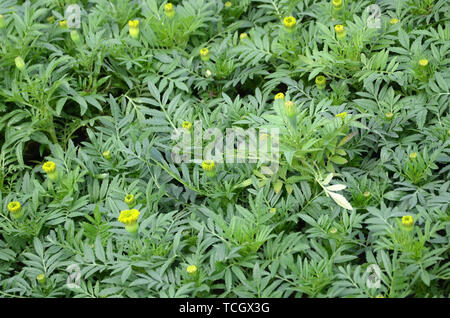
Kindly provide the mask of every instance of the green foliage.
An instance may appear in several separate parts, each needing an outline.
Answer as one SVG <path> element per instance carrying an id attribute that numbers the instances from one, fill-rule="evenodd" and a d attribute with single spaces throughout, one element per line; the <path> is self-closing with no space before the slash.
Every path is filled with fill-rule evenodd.
<path id="1" fill-rule="evenodd" d="M 56 0 L 4 0 L 0 7 L 0 83 L 0 297 L 443 297 L 450 297 L 450 168 L 450 55 L 450 32 L 448 0 L 344 1 L 343 8 L 337 11 L 329 0 L 232 0 L 230 7 L 220 0 L 174 0 L 174 16 L 166 15 L 165 0 L 78 0 L 81 7 L 81 28 L 61 28 L 67 6 L 76 1 Z M 216 164 L 210 176 L 202 167 L 202 161 L 177 163 L 171 153 L 183 137 L 200 129 L 204 136 L 199 145 L 189 139 L 183 145 L 191 155 L 219 140 L 209 129 L 223 131 L 232 128 L 244 131 L 278 129 L 279 139 L 266 138 L 280 149 L 266 161 L 254 160 L 254 154 L 235 143 L 231 150 L 240 160 Z M 118 220 L 121 210 L 139 210 L 138 231 L 131 234 Z M 374 4 L 380 6 L 380 28 L 370 27 L 368 6 Z M 128 21 L 139 19 L 139 36 L 131 37 Z M 7 205 L 14 201 L 20 202 L 22 216 L 17 218 Z M 293 29 L 287 29 L 282 20 L 291 15 L 297 20 Z M 53 161 L 57 172 L 43 171 L 44 162 Z M 334 26 L 342 23 L 346 36 L 338 38 Z M 208 59 L 199 57 L 201 48 L 209 49 Z M 326 77 L 324 88 L 316 82 L 317 75 Z M 414 219 L 411 227 L 401 219 L 408 215 Z M 184 122 L 193 126 L 177 135 Z M 133 194 L 133 202 L 125 202 L 126 194 Z M 284 102 L 293 102 L 293 114 Z M 186 272 L 194 264 L 197 272 Z M 273 99 L 280 92 L 285 99 Z"/>

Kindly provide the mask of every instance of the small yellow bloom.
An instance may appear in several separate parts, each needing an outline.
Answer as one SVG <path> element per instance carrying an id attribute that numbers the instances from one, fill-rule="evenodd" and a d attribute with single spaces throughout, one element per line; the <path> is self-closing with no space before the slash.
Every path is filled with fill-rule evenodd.
<path id="1" fill-rule="evenodd" d="M 8 204 L 8 210 L 12 213 L 14 214 L 19 212 L 21 210 L 21 206 L 20 202 L 16 201 L 13 201 Z"/>
<path id="2" fill-rule="evenodd" d="M 347 112 L 342 112 L 340 113 L 335 115 L 335 117 L 340 117 L 343 121 L 347 115 Z"/>
<path id="3" fill-rule="evenodd" d="M 67 20 L 63 20 L 59 22 L 59 26 L 64 29 L 67 29 L 68 27 L 68 25 Z"/>
<path id="4" fill-rule="evenodd" d="M 139 20 L 129 20 L 128 24 L 129 26 L 129 33 L 131 37 L 135 39 L 138 38 L 139 34 Z"/>
<path id="5" fill-rule="evenodd" d="M 184 121 L 182 124 L 182 128 L 187 129 L 185 130 L 190 130 L 192 127 L 192 123 L 188 121 Z"/>
<path id="6" fill-rule="evenodd" d="M 426 59 L 420 59 L 422 60 L 418 60 L 420 61 L 418 62 L 421 67 L 426 67 L 428 65 L 429 61 Z"/>
<path id="7" fill-rule="evenodd" d="M 276 212 L 276 208 L 271 208 L 270 211 L 271 214 L 275 214 Z"/>
<path id="8" fill-rule="evenodd" d="M 406 215 L 402 217 L 402 223 L 404 226 L 409 228 L 410 227 L 414 224 L 414 220 L 412 216 L 410 215 Z"/>
<path id="9" fill-rule="evenodd" d="M 8 209 L 13 217 L 16 219 L 20 218 L 22 215 L 23 214 L 21 210 L 21 204 L 17 201 L 13 201 L 8 204 Z"/>
<path id="10" fill-rule="evenodd" d="M 102 153 L 102 154 L 104 158 L 108 160 L 111 159 L 111 154 L 110 150 L 107 150 Z"/>
<path id="11" fill-rule="evenodd" d="M 284 106 L 285 112 L 288 117 L 294 117 L 296 115 L 296 111 L 294 103 L 291 101 L 286 101 L 284 104 Z"/>
<path id="12" fill-rule="evenodd" d="M 413 160 L 417 158 L 417 153 L 416 152 L 412 152 L 409 156 L 409 158 Z"/>
<path id="13" fill-rule="evenodd" d="M 320 75 L 315 78 L 315 82 L 318 89 L 324 89 L 326 85 L 326 80 L 325 76 L 321 75 Z"/>
<path id="14" fill-rule="evenodd" d="M 400 20 L 396 18 L 392 18 L 391 20 L 390 18 L 390 24 L 393 25 L 398 23 L 399 21 Z"/>
<path id="15" fill-rule="evenodd" d="M 296 19 L 292 16 L 288 16 L 290 17 L 286 17 L 283 19 L 283 23 L 285 27 L 288 31 L 291 31 L 295 25 L 296 23 Z"/>
<path id="16" fill-rule="evenodd" d="M 284 93 L 280 92 L 276 94 L 274 98 L 275 100 L 279 100 L 279 99 L 283 100 L 285 97 Z"/>
<path id="17" fill-rule="evenodd" d="M 228 2 L 225 2 L 224 6 L 227 8 L 229 8 L 233 5 L 232 4 L 230 1 L 226 1 Z"/>
<path id="18" fill-rule="evenodd" d="M 209 59 L 209 49 L 207 48 L 204 48 L 200 49 L 200 56 L 203 61 L 208 61 Z"/>
<path id="19" fill-rule="evenodd" d="M 23 59 L 19 56 L 15 58 L 15 64 L 18 70 L 23 71 L 25 68 L 25 63 Z"/>
<path id="20" fill-rule="evenodd" d="M 240 40 L 242 40 L 246 38 L 248 38 L 248 37 L 247 33 L 243 32 L 245 33 L 241 33 L 239 37 L 240 37 Z"/>
<path id="21" fill-rule="evenodd" d="M 190 265 L 186 268 L 186 272 L 191 275 L 194 275 L 197 271 L 197 267 L 194 265 Z"/>
<path id="22" fill-rule="evenodd" d="M 175 12 L 174 7 L 172 3 L 167 3 L 164 7 L 164 11 L 167 17 L 172 18 L 174 16 Z"/>
<path id="23" fill-rule="evenodd" d="M 391 112 L 387 112 L 385 115 L 385 116 L 388 120 L 393 119 L 391 118 L 395 115 Z"/>
<path id="24" fill-rule="evenodd" d="M 215 175 L 215 164 L 213 160 L 206 160 L 202 162 L 202 167 L 203 169 L 209 177 L 211 177 Z"/>
<path id="25" fill-rule="evenodd" d="M 336 229 L 338 228 L 333 227 L 331 228 L 330 228 L 329 232 L 332 234 L 336 234 L 338 230 Z"/>
<path id="26" fill-rule="evenodd" d="M 119 216 L 118 221 L 124 224 L 126 230 L 131 233 L 136 233 L 138 229 L 138 223 L 137 221 L 139 217 L 140 213 L 137 209 L 132 209 L 130 210 L 125 210 L 121 211 Z"/>
<path id="27" fill-rule="evenodd" d="M 127 194 L 124 199 L 125 202 L 130 208 L 134 206 L 135 202 L 135 196 L 132 194 Z"/>
<path id="28" fill-rule="evenodd" d="M 45 163 L 44 163 L 42 167 L 43 170 L 48 174 L 54 173 L 56 170 L 56 166 L 54 162 L 50 161 L 49 161 Z"/>
<path id="29" fill-rule="evenodd" d="M 42 274 L 37 275 L 36 280 L 37 278 L 37 280 L 40 284 L 44 284 L 46 279 L 45 275 L 41 273 Z"/>
<path id="30" fill-rule="evenodd" d="M 338 39 L 342 39 L 346 36 L 346 32 L 343 25 L 339 24 L 337 26 L 336 24 L 334 28 Z"/>
<path id="31" fill-rule="evenodd" d="M 334 8 L 341 8 L 343 3 L 343 1 L 341 0 L 332 0 L 332 4 Z"/>

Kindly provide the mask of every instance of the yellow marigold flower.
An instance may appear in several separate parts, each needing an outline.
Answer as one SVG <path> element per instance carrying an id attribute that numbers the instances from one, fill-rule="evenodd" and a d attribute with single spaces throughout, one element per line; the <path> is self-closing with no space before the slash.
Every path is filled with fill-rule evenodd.
<path id="1" fill-rule="evenodd" d="M 392 118 L 394 114 L 391 112 L 387 112 L 385 115 L 385 116 L 388 120 L 392 119 Z"/>
<path id="2" fill-rule="evenodd" d="M 421 67 L 426 67 L 428 65 L 429 61 L 426 59 L 420 59 L 422 60 L 418 60 L 420 61 L 418 62 Z"/>
<path id="3" fill-rule="evenodd" d="M 183 128 L 187 130 L 190 130 L 192 127 L 192 123 L 188 121 L 183 121 L 182 125 L 182 129 Z"/>
<path id="4" fill-rule="evenodd" d="M 59 22 L 59 26 L 64 29 L 67 29 L 68 27 L 68 25 L 67 20 L 63 20 Z"/>
<path id="5" fill-rule="evenodd" d="M 6 24 L 5 21 L 4 17 L 1 13 L 0 16 L 0 28 L 4 28 Z"/>
<path id="6" fill-rule="evenodd" d="M 167 17 L 172 18 L 174 16 L 175 12 L 174 7 L 172 3 L 167 3 L 164 7 L 164 11 Z"/>
<path id="7" fill-rule="evenodd" d="M 285 112 L 288 117 L 294 117 L 296 115 L 296 111 L 294 103 L 291 101 L 286 101 L 284 104 L 284 106 Z"/>
<path id="8" fill-rule="evenodd" d="M 204 48 L 200 49 L 200 56 L 203 61 L 208 61 L 209 59 L 209 49 L 207 48 Z"/>
<path id="9" fill-rule="evenodd" d="M 40 284 L 44 284 L 46 279 L 45 275 L 41 273 L 42 274 L 37 275 L 36 280 L 37 278 L 37 280 Z"/>
<path id="10" fill-rule="evenodd" d="M 125 203 L 131 208 L 135 205 L 135 196 L 132 194 L 127 194 L 124 199 Z"/>
<path id="11" fill-rule="evenodd" d="M 290 17 L 286 17 L 283 19 L 283 23 L 285 27 L 288 31 L 291 31 L 294 27 L 296 23 L 296 19 L 292 16 L 288 16 Z"/>
<path id="12" fill-rule="evenodd" d="M 245 33 L 241 33 L 239 37 L 240 37 L 240 40 L 242 40 L 246 38 L 248 38 L 248 37 L 247 33 L 243 32 Z"/>
<path id="13" fill-rule="evenodd" d="M 121 211 L 119 216 L 118 221 L 124 224 L 126 230 L 131 233 L 136 233 L 138 229 L 138 223 L 137 221 L 139 217 L 140 213 L 137 209 L 132 209 L 130 210 L 125 210 Z"/>
<path id="14" fill-rule="evenodd" d="M 347 112 L 342 112 L 340 113 L 335 115 L 335 117 L 340 117 L 343 121 L 347 115 Z"/>
<path id="15" fill-rule="evenodd" d="M 399 21 L 400 20 L 396 18 L 392 18 L 391 20 L 390 18 L 390 24 L 393 25 L 398 23 Z"/>
<path id="16" fill-rule="evenodd" d="M 334 28 L 338 39 L 341 39 L 345 37 L 346 36 L 346 32 L 343 25 L 339 24 L 337 26 L 336 24 Z"/>
<path id="17" fill-rule="evenodd" d="M 21 217 L 23 213 L 22 214 L 21 205 L 18 201 L 13 201 L 8 204 L 8 209 L 13 217 L 17 219 Z"/>
<path id="18" fill-rule="evenodd" d="M 410 215 L 406 215 L 402 217 L 402 225 L 403 225 L 408 228 L 412 227 L 413 223 L 414 225 L 414 220 L 412 216 Z"/>
<path id="19" fill-rule="evenodd" d="M 332 4 L 334 8 L 341 8 L 343 3 L 343 1 L 341 0 L 332 0 Z"/>
<path id="20" fill-rule="evenodd" d="M 409 156 L 409 158 L 413 160 L 417 158 L 417 153 L 416 152 L 412 152 Z"/>
<path id="21" fill-rule="evenodd" d="M 202 162 L 202 167 L 203 169 L 209 177 L 213 177 L 215 174 L 215 164 L 213 160 L 206 160 Z"/>
<path id="22" fill-rule="evenodd" d="M 284 93 L 280 92 L 276 94 L 274 98 L 275 100 L 279 100 L 279 99 L 283 100 L 285 97 Z"/>
<path id="23" fill-rule="evenodd" d="M 197 267 L 194 265 L 190 265 L 186 268 L 186 272 L 191 275 L 194 275 L 197 271 Z"/>
<path id="24" fill-rule="evenodd" d="M 131 37 L 135 39 L 138 38 L 139 34 L 139 20 L 135 19 L 137 20 L 129 20 L 128 24 L 129 26 L 129 33 Z"/>
<path id="25" fill-rule="evenodd" d="M 227 8 L 229 8 L 233 5 L 232 4 L 230 1 L 226 1 L 228 2 L 225 2 L 224 6 Z"/>
<path id="26" fill-rule="evenodd" d="M 15 64 L 18 70 L 23 71 L 25 68 L 25 63 L 23 59 L 19 56 L 15 58 Z"/>
<path id="27" fill-rule="evenodd" d="M 47 174 L 54 173 L 56 170 L 56 166 L 54 162 L 50 161 L 49 161 L 45 163 L 44 163 L 42 167 L 42 168 Z"/>
<path id="28" fill-rule="evenodd" d="M 107 150 L 102 153 L 102 154 L 104 158 L 108 160 L 111 159 L 111 154 L 110 150 Z"/>
<path id="29" fill-rule="evenodd" d="M 315 83 L 318 89 L 324 89 L 326 85 L 326 80 L 325 76 L 321 75 L 320 75 L 315 78 Z"/>
<path id="30" fill-rule="evenodd" d="M 16 201 L 13 201 L 8 204 L 8 209 L 12 214 L 17 213 L 21 210 L 21 206 L 20 202 Z"/>

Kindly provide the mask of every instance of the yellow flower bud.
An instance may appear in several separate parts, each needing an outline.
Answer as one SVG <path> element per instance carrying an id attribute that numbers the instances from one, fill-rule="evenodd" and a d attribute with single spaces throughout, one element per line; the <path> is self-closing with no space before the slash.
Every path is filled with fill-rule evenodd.
<path id="1" fill-rule="evenodd" d="M 331 228 L 330 228 L 329 232 L 332 234 L 336 234 L 338 230 L 336 229 L 338 228 L 333 227 Z"/>
<path id="2" fill-rule="evenodd" d="M 128 208 L 132 208 L 135 204 L 135 198 L 133 194 L 127 194 L 124 199 L 125 203 L 130 207 Z"/>
<path id="3" fill-rule="evenodd" d="M 292 16 L 288 16 L 290 17 L 286 17 L 283 19 L 283 23 L 285 27 L 288 32 L 292 32 L 292 30 L 295 26 L 296 24 L 296 19 Z"/>
<path id="4" fill-rule="evenodd" d="M 294 117 L 296 115 L 296 111 L 294 103 L 291 101 L 286 101 L 284 104 L 285 114 L 286 112 L 287 117 Z"/>
<path id="5" fill-rule="evenodd" d="M 343 2 L 342 0 L 332 0 L 332 4 L 335 9 L 337 9 L 342 8 Z"/>
<path id="6" fill-rule="evenodd" d="M 48 176 L 50 180 L 55 181 L 58 177 L 58 172 L 57 172 L 55 163 L 51 161 L 47 161 L 49 162 L 44 163 L 42 167 L 42 168 L 46 174 L 47 173 Z"/>
<path id="7" fill-rule="evenodd" d="M 326 80 L 325 76 L 321 75 L 320 75 L 315 78 L 315 81 L 317 88 L 321 90 L 325 88 L 326 86 Z"/>
<path id="8" fill-rule="evenodd" d="M 129 20 L 128 24 L 129 26 L 129 33 L 132 38 L 137 39 L 139 35 L 139 20 Z"/>
<path id="9" fill-rule="evenodd" d="M 67 20 L 63 20 L 59 22 L 59 26 L 63 29 L 67 29 L 68 27 L 68 25 Z"/>
<path id="10" fill-rule="evenodd" d="M 284 93 L 280 92 L 276 94 L 274 98 L 276 100 L 284 100 L 285 96 Z"/>
<path id="11" fill-rule="evenodd" d="M 339 24 L 337 26 L 336 24 L 334 28 L 338 39 L 342 39 L 345 38 L 346 34 L 346 32 L 343 25 Z"/>
<path id="12" fill-rule="evenodd" d="M 393 25 L 398 23 L 399 21 L 400 20 L 396 18 L 392 18 L 391 20 L 390 18 L 390 24 Z"/>
<path id="13" fill-rule="evenodd" d="M 409 157 L 411 160 L 415 160 L 417 157 L 417 153 L 416 152 L 412 152 L 409 156 Z"/>
<path id="14" fill-rule="evenodd" d="M 232 4 L 230 1 L 226 1 L 228 2 L 225 2 L 224 6 L 227 8 L 229 8 L 233 5 Z"/>
<path id="15" fill-rule="evenodd" d="M 342 112 L 340 113 L 335 115 L 335 117 L 338 117 L 342 119 L 343 121 L 347 115 L 347 112 Z"/>
<path id="16" fill-rule="evenodd" d="M 247 33 L 243 32 L 245 33 L 241 33 L 239 37 L 240 37 L 240 40 L 242 40 L 246 38 L 248 38 L 248 37 Z"/>
<path id="17" fill-rule="evenodd" d="M 192 127 L 192 123 L 188 121 L 184 121 L 182 124 L 182 128 L 187 130 L 189 131 Z"/>
<path id="18" fill-rule="evenodd" d="M 422 60 L 418 60 L 420 61 L 418 62 L 421 67 L 426 67 L 428 65 L 429 61 L 426 59 L 420 59 Z"/>
<path id="19" fill-rule="evenodd" d="M 363 196 L 367 198 L 371 196 L 371 193 L 368 191 L 367 191 L 363 193 Z"/>
<path id="20" fill-rule="evenodd" d="M 42 285 L 45 283 L 46 279 L 45 275 L 41 273 L 42 274 L 37 275 L 37 277 L 36 278 L 38 282 Z"/>
<path id="21" fill-rule="evenodd" d="M 137 209 L 132 209 L 130 210 L 125 210 L 121 211 L 119 216 L 118 221 L 124 224 L 125 228 L 128 232 L 133 234 L 138 232 L 138 220 L 140 213 Z"/>
<path id="22" fill-rule="evenodd" d="M 16 201 L 13 201 L 8 204 L 8 209 L 10 212 L 12 217 L 16 219 L 19 219 L 23 214 L 20 202 Z"/>
<path id="23" fill-rule="evenodd" d="M 194 265 L 190 265 L 186 268 L 186 272 L 191 275 L 195 275 L 193 274 L 197 273 L 197 267 Z"/>
<path id="24" fill-rule="evenodd" d="M 168 18 L 172 18 L 175 14 L 175 12 L 174 7 L 172 3 L 168 3 L 164 6 L 164 10 L 165 14 Z"/>
<path id="25" fill-rule="evenodd" d="M 215 176 L 215 164 L 213 160 L 206 160 L 202 162 L 202 167 L 205 172 L 206 172 L 207 176 L 211 177 Z"/>
<path id="26" fill-rule="evenodd" d="M 414 222 L 414 218 L 410 215 L 406 215 L 401 218 L 402 225 L 402 229 L 406 231 L 411 231 L 413 228 Z"/>
<path id="27" fill-rule="evenodd" d="M 391 119 L 393 118 L 394 114 L 391 112 L 387 112 L 385 115 L 386 119 L 390 120 Z"/>
<path id="28" fill-rule="evenodd" d="M 104 158 L 108 160 L 111 159 L 111 154 L 110 150 L 107 150 L 103 152 L 102 155 Z"/>
<path id="29" fill-rule="evenodd" d="M 208 48 L 204 48 L 200 49 L 200 56 L 203 61 L 208 61 L 209 59 L 209 52 Z"/>

